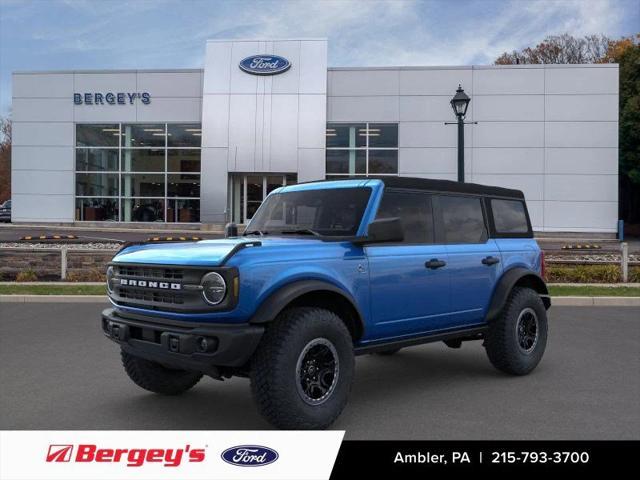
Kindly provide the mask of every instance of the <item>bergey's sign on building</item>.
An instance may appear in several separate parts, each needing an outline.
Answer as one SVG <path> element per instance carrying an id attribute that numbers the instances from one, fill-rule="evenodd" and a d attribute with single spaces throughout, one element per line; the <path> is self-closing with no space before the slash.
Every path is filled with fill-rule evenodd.
<path id="1" fill-rule="evenodd" d="M 286 71 L 291 67 L 291 63 L 286 58 L 275 55 L 253 55 L 242 60 L 239 64 L 240 69 L 248 73 L 256 75 L 273 75 L 282 73 Z"/>
<path id="2" fill-rule="evenodd" d="M 75 105 L 120 105 L 133 104 L 137 101 L 139 101 L 143 104 L 148 105 L 152 99 L 148 92 L 122 92 L 112 93 L 114 92 L 98 93 L 93 92 L 91 93 L 74 93 L 73 100 Z"/>

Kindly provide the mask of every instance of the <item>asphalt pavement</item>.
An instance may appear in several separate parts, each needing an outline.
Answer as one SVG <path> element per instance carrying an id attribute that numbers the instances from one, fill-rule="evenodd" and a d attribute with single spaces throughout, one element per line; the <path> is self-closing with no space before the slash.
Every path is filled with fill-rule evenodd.
<path id="1" fill-rule="evenodd" d="M 553 307 L 550 313 L 550 338 L 544 359 L 533 373 L 524 377 L 511 377 L 492 369 L 479 342 L 469 342 L 457 351 L 439 343 L 405 349 L 393 357 L 364 356 L 357 359 L 356 376 L 349 402 L 334 428 L 346 430 L 349 439 L 639 439 L 640 431 L 640 307 Z M 164 397 L 141 390 L 127 378 L 120 364 L 117 346 L 103 337 L 99 324 L 99 312 L 107 304 L 28 304 L 0 303 L 0 429 L 266 429 L 271 427 L 259 416 L 253 403 L 247 379 L 237 378 L 222 382 L 206 378 L 192 390 L 179 397 Z"/>

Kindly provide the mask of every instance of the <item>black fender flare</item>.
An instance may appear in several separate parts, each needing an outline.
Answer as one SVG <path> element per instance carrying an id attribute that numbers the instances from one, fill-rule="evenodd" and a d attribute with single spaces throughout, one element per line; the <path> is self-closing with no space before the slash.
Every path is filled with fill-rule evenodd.
<path id="1" fill-rule="evenodd" d="M 273 321 L 282 310 L 292 302 L 303 295 L 314 292 L 330 292 L 339 295 L 348 303 L 358 317 L 353 319 L 356 323 L 355 328 L 360 337 L 364 331 L 364 318 L 354 299 L 348 292 L 329 282 L 320 280 L 298 280 L 287 284 L 281 287 L 267 297 L 258 308 L 251 318 L 249 323 L 256 324 L 267 323 Z"/>
<path id="2" fill-rule="evenodd" d="M 485 319 L 489 322 L 497 317 L 502 310 L 513 287 L 519 282 L 533 289 L 540 294 L 546 309 L 550 307 L 551 303 L 547 287 L 544 280 L 536 273 L 528 269 L 521 267 L 515 267 L 506 271 L 499 280 L 493 294 L 489 308 Z"/>

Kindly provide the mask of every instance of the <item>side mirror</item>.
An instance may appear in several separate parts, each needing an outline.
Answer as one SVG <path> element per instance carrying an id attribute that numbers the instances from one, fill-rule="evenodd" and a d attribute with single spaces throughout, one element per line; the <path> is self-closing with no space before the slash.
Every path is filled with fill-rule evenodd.
<path id="1" fill-rule="evenodd" d="M 227 223 L 225 226 L 224 230 L 225 238 L 233 237 L 237 237 L 238 235 L 238 228 L 237 224 L 233 223 Z"/>
<path id="2" fill-rule="evenodd" d="M 404 240 L 404 236 L 402 224 L 400 218 L 394 217 L 395 218 L 378 219 L 370 223 L 368 227 L 368 236 L 356 239 L 353 243 L 362 244 L 380 243 L 391 242 L 401 242 Z"/>

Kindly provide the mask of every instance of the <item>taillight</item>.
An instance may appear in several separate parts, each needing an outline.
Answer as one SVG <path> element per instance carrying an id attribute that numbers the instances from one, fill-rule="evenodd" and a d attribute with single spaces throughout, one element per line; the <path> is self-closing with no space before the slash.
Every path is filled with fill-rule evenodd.
<path id="1" fill-rule="evenodd" d="M 545 279 L 546 279 L 546 270 L 545 255 L 544 251 L 541 250 L 541 269 L 540 273 L 542 278 Z"/>

